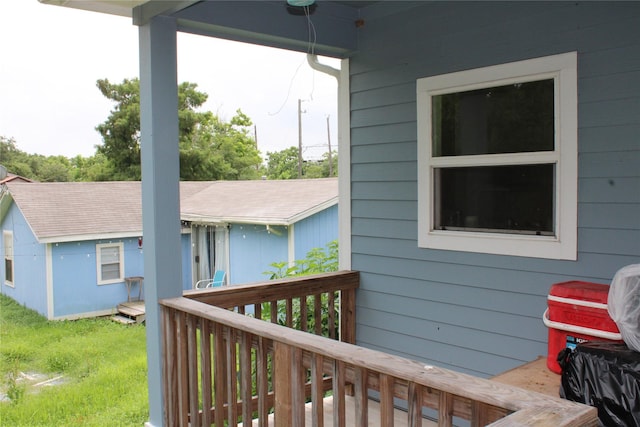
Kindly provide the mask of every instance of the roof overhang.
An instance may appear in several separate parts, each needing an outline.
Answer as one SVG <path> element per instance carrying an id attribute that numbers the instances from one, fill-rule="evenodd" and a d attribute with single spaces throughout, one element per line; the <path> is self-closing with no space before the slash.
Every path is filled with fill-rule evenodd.
<path id="1" fill-rule="evenodd" d="M 172 14 L 196 3 L 200 0 L 165 0 L 161 1 L 139 0 L 37 0 L 44 4 L 62 6 L 95 12 L 132 18 L 134 24 L 141 25 L 149 21 L 153 16 L 159 15 Z"/>
<path id="2" fill-rule="evenodd" d="M 84 10 L 126 17 L 133 17 L 133 9 L 148 2 L 148 0 L 38 0 L 40 3 L 52 5 L 62 6 Z"/>
<path id="3" fill-rule="evenodd" d="M 299 213 L 291 217 L 268 218 L 262 217 L 232 216 L 225 216 L 215 217 L 190 213 L 180 213 L 181 220 L 199 224 L 247 224 L 260 225 L 283 226 L 290 226 L 300 221 L 326 209 L 330 207 L 338 204 L 338 198 L 337 196 L 328 200 L 309 209 Z"/>

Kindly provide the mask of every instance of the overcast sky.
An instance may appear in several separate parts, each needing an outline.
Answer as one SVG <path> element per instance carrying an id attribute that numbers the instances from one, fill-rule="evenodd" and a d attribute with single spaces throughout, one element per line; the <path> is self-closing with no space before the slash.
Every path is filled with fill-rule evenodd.
<path id="1" fill-rule="evenodd" d="M 97 90 L 96 81 L 103 78 L 116 82 L 139 76 L 137 28 L 126 18 L 42 4 L 35 0 L 4 0 L 0 21 L 0 136 L 14 138 L 19 150 L 46 155 L 91 156 L 102 139 L 94 127 L 106 120 L 114 105 Z M 331 124 L 330 135 L 333 150 L 337 148 L 337 85 L 335 79 L 313 70 L 307 64 L 304 54 L 178 33 L 178 80 L 196 83 L 199 89 L 210 96 L 204 107 L 228 121 L 239 108 L 252 119 L 257 129 L 258 148 L 264 154 L 298 145 L 297 99 L 303 99 L 303 142 L 305 158 L 319 158 L 327 147 L 327 115 Z M 323 62 L 339 68 L 339 61 L 323 58 Z"/>

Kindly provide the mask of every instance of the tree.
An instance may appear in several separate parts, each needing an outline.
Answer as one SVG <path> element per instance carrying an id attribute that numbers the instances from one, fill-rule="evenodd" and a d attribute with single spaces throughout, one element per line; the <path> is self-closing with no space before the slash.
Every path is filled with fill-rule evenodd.
<path id="1" fill-rule="evenodd" d="M 293 146 L 278 152 L 267 152 L 267 177 L 270 179 L 293 179 L 298 177 L 298 148 Z"/>
<path id="2" fill-rule="evenodd" d="M 103 139 L 103 144 L 97 147 L 97 153 L 105 156 L 114 167 L 114 173 L 110 179 L 117 180 L 137 180 L 141 179 L 140 156 L 140 118 L 139 79 L 124 79 L 121 84 L 111 84 L 108 79 L 97 80 L 97 87 L 104 96 L 117 104 L 105 122 L 97 126 L 96 130 L 100 133 Z"/>
<path id="3" fill-rule="evenodd" d="M 30 154 L 18 149 L 15 139 L 0 136 L 0 159 L 9 172 L 37 181 L 50 182 L 54 182 L 69 181 L 70 177 L 69 172 L 69 162 L 67 158 L 63 156 L 51 156 L 47 157 L 37 154 Z"/>
<path id="4" fill-rule="evenodd" d="M 2 165 L 11 173 L 22 176 L 26 178 L 35 179 L 35 174 L 31 168 L 29 156 L 26 152 L 21 151 L 17 147 L 15 139 L 2 136 L 0 136 L 0 160 Z"/>
<path id="5" fill-rule="evenodd" d="M 50 156 L 42 159 L 37 171 L 38 180 L 44 182 L 64 182 L 69 181 L 71 177 L 70 170 L 70 162 L 65 156 Z"/>
<path id="6" fill-rule="evenodd" d="M 207 101 L 208 95 L 197 90 L 197 84 L 185 82 L 178 86 L 178 113 L 180 164 L 180 178 L 186 180 L 247 179 L 256 178 L 261 159 L 254 140 L 250 138 L 248 129 L 252 121 L 239 110 L 228 124 L 210 112 L 196 111 Z M 103 138 L 103 144 L 98 147 L 98 153 L 103 155 L 113 167 L 112 179 L 138 180 L 141 176 L 140 157 L 140 116 L 139 79 L 126 79 L 120 84 L 113 84 L 105 79 L 97 81 L 97 85 L 104 96 L 117 103 L 107 120 L 96 128 Z"/>
<path id="7" fill-rule="evenodd" d="M 74 181 L 109 181 L 114 174 L 113 167 L 104 154 L 97 153 L 93 156 L 89 157 L 84 157 L 79 155 L 69 160 L 70 164 L 70 169 L 71 179 Z"/>
<path id="8" fill-rule="evenodd" d="M 293 146 L 278 152 L 267 152 L 267 172 L 266 174 L 269 179 L 291 179 L 298 178 L 298 148 Z M 334 152 L 331 160 L 333 165 L 332 170 L 334 175 L 330 175 L 328 153 L 324 153 L 322 161 L 304 161 L 302 166 L 303 178 L 322 178 L 337 175 L 337 154 Z"/>
<path id="9" fill-rule="evenodd" d="M 235 115 L 230 122 L 225 122 L 215 115 L 211 114 L 195 129 L 189 138 L 184 138 L 180 143 L 180 169 L 181 179 L 188 180 L 224 180 L 255 179 L 259 176 L 258 169 L 262 160 L 255 142 L 249 135 L 249 130 L 252 125 L 251 121 L 241 110 L 237 110 Z"/>

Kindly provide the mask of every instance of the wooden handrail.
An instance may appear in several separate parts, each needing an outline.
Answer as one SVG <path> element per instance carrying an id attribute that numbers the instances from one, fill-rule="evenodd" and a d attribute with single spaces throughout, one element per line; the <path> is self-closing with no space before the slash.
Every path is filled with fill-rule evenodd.
<path id="1" fill-rule="evenodd" d="M 409 425 L 420 426 L 423 406 L 438 409 L 440 418 L 439 425 L 450 426 L 453 415 L 469 419 L 473 425 L 564 426 L 597 426 L 597 414 L 595 408 L 429 365 L 347 343 L 332 340 L 251 318 L 188 298 L 175 298 L 161 301 L 165 322 L 168 387 L 181 387 L 185 391 L 171 391 L 171 396 L 179 402 L 169 402 L 168 408 L 180 412 L 170 416 L 169 425 L 208 425 L 208 416 L 188 418 L 184 413 L 196 414 L 197 400 L 197 378 L 190 372 L 198 369 L 198 359 L 192 354 L 196 352 L 195 338 L 190 338 L 198 326 L 207 331 L 213 331 L 216 352 L 214 374 L 230 377 L 227 389 L 216 380 L 214 410 L 216 425 L 225 420 L 231 424 L 237 423 L 237 397 L 228 389 L 235 389 L 235 375 L 224 370 L 235 369 L 236 342 L 246 342 L 255 336 L 264 346 L 271 342 L 274 349 L 275 417 L 276 426 L 287 426 L 300 417 L 304 407 L 303 377 L 309 376 L 313 382 L 328 373 L 333 377 L 334 415 L 334 426 L 344 425 L 344 396 L 345 382 L 354 383 L 356 406 L 360 408 L 356 418 L 361 426 L 366 426 L 367 393 L 371 389 L 379 391 L 381 402 L 381 421 L 383 425 L 391 425 L 394 397 L 407 401 Z M 316 409 L 322 393 L 316 390 L 311 396 Z M 225 335 L 239 337 L 230 341 L 234 346 L 224 345 Z M 261 425 L 267 426 L 263 413 L 258 415 Z M 246 345 L 238 351 L 246 358 Z M 243 404 L 242 410 L 247 418 L 247 406 Z M 322 416 L 314 409 L 315 420 Z M 178 356 L 171 356 L 171 351 L 176 351 Z M 224 416 L 225 401 L 228 415 Z"/>
<path id="2" fill-rule="evenodd" d="M 247 284 L 205 289 L 189 290 L 183 293 L 184 297 L 222 308 L 231 308 L 243 305 L 256 304 L 295 297 L 347 290 L 355 290 L 359 285 L 359 273 L 355 271 L 341 271 L 335 272 Z"/>

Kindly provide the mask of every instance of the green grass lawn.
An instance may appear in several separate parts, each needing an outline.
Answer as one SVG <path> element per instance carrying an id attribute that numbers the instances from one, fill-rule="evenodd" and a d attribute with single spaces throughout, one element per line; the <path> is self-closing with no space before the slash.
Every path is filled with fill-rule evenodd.
<path id="1" fill-rule="evenodd" d="M 36 313 L 19 305 L 5 295 L 0 295 L 0 395 L 11 397 L 0 402 L 0 426 L 141 426 L 148 418 L 148 409 L 145 328 L 139 325 L 125 326 L 103 318 L 72 321 L 48 321 Z M 48 386 L 34 386 L 34 384 L 59 377 L 61 384 Z"/>

